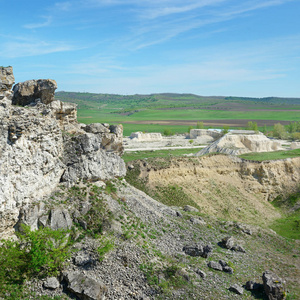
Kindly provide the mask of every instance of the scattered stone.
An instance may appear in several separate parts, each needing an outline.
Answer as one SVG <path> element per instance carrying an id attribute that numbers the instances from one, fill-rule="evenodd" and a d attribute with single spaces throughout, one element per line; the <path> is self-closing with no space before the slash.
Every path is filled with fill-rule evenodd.
<path id="1" fill-rule="evenodd" d="M 229 291 L 233 292 L 239 295 L 242 295 L 243 293 L 243 289 L 240 285 L 236 284 L 232 285 L 229 289 Z"/>
<path id="2" fill-rule="evenodd" d="M 182 218 L 183 216 L 181 212 L 177 211 L 176 212 L 176 216 Z"/>
<path id="3" fill-rule="evenodd" d="M 200 277 L 204 279 L 206 277 L 206 273 L 199 269 L 196 269 L 195 273 L 196 272 L 199 276 L 200 274 Z"/>
<path id="4" fill-rule="evenodd" d="M 105 299 L 105 296 L 107 292 L 107 288 L 106 287 L 103 283 L 83 274 L 79 272 L 67 272 L 64 276 L 66 280 L 68 285 L 67 287 L 69 291 L 76 294 L 76 296 L 83 300 L 100 300 Z"/>
<path id="5" fill-rule="evenodd" d="M 239 245 L 235 245 L 237 246 L 234 246 L 230 249 L 237 252 L 239 252 L 246 253 L 245 249 L 241 246 Z"/>
<path id="6" fill-rule="evenodd" d="M 196 208 L 192 206 L 188 205 L 187 205 L 185 206 L 184 206 L 183 210 L 187 212 L 198 212 L 200 211 Z"/>
<path id="7" fill-rule="evenodd" d="M 58 280 L 56 279 L 58 278 L 53 277 L 49 277 L 51 278 L 48 278 L 44 281 L 43 286 L 48 289 L 54 290 L 58 288 L 59 286 L 60 285 Z"/>
<path id="8" fill-rule="evenodd" d="M 207 258 L 210 254 L 212 252 L 212 248 L 211 245 L 205 245 L 207 246 L 199 245 L 194 245 L 190 246 L 185 246 L 183 249 L 184 253 L 191 256 L 200 256 L 204 258 Z"/>
<path id="9" fill-rule="evenodd" d="M 193 216 L 190 220 L 191 223 L 193 224 L 206 225 L 206 222 L 203 220 L 199 218 L 193 218 Z"/>
<path id="10" fill-rule="evenodd" d="M 224 266 L 226 267 L 223 267 L 223 271 L 230 274 L 233 274 L 234 272 L 232 268 L 228 266 Z"/>
<path id="11" fill-rule="evenodd" d="M 244 253 L 246 252 L 244 248 L 241 246 L 236 244 L 236 243 L 235 239 L 231 236 L 223 238 L 221 242 L 219 242 L 219 244 L 220 246 L 225 248 L 231 250 L 238 252 L 242 252 Z"/>
<path id="12" fill-rule="evenodd" d="M 131 170 L 135 169 L 134 168 L 134 165 L 130 164 L 132 165 L 128 165 L 128 169 Z"/>
<path id="13" fill-rule="evenodd" d="M 209 267 L 215 270 L 222 271 L 223 271 L 223 267 L 222 266 L 219 262 L 211 261 L 207 264 L 208 266 Z"/>
<path id="14" fill-rule="evenodd" d="M 269 300 L 278 300 L 285 299 L 285 282 L 274 273 L 270 271 L 265 271 L 262 276 L 263 283 L 265 292 L 268 297 Z"/>
<path id="15" fill-rule="evenodd" d="M 91 254 L 89 254 L 85 252 L 81 252 L 77 253 L 77 254 L 74 259 L 74 264 L 78 266 L 84 266 L 92 263 L 92 259 L 90 255 Z"/>

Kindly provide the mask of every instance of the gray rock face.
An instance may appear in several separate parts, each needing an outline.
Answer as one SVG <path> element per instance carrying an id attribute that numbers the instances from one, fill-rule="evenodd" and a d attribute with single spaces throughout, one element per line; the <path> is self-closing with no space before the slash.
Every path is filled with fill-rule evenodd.
<path id="1" fill-rule="evenodd" d="M 56 208 L 54 209 L 52 209 L 50 213 L 50 228 L 54 230 L 61 229 L 71 229 L 73 223 L 68 211 L 66 209 Z"/>
<path id="2" fill-rule="evenodd" d="M 269 300 L 278 300 L 285 299 L 285 282 L 274 273 L 270 271 L 265 271 L 262 276 L 264 288 L 266 294 Z"/>
<path id="3" fill-rule="evenodd" d="M 211 261 L 208 263 L 208 267 L 209 267 L 215 270 L 222 271 L 223 271 L 223 267 L 222 266 L 219 262 Z"/>
<path id="4" fill-rule="evenodd" d="M 36 101 L 39 98 L 42 103 L 47 104 L 51 103 L 54 99 L 54 93 L 57 88 L 56 80 L 46 79 L 40 79 L 38 80 L 30 80 L 20 83 L 16 84 L 13 89 L 14 93 L 13 100 L 12 100 L 14 105 L 20 105 L 24 106 Z"/>
<path id="5" fill-rule="evenodd" d="M 237 252 L 241 252 L 245 253 L 246 252 L 244 248 L 241 246 L 237 244 L 236 245 L 236 241 L 233 237 L 229 236 L 231 237 L 226 237 L 222 239 L 222 241 L 218 244 L 221 246 L 227 249 L 232 250 Z"/>
<path id="6" fill-rule="evenodd" d="M 121 125 L 114 126 L 94 124 L 93 128 L 105 128 L 105 133 L 86 133 L 83 129 L 87 126 L 80 126 L 76 119 L 77 114 L 76 105 L 54 101 L 54 92 L 57 86 L 55 80 L 31 80 L 15 85 L 13 103 L 27 107 L 15 107 L 5 94 L 0 100 L 0 234 L 0 239 L 11 235 L 18 220 L 21 209 L 25 209 L 20 216 L 20 222 L 29 225 L 35 230 L 40 226 L 49 226 L 53 228 L 71 228 L 71 219 L 65 211 L 52 211 L 49 220 L 40 207 L 30 207 L 33 201 L 39 202 L 45 197 L 49 196 L 61 181 L 66 181 L 71 186 L 76 182 L 83 179 L 99 180 L 112 179 L 118 176 L 123 177 L 126 173 L 125 164 L 119 155 L 123 153 L 122 137 L 123 130 Z M 6 89 L 11 87 L 14 81 L 12 68 L 0 68 L 1 87 Z M 35 105 L 27 105 L 34 101 Z"/>
<path id="7" fill-rule="evenodd" d="M 212 251 L 212 247 L 209 245 L 204 246 L 202 245 L 194 245 L 190 246 L 185 246 L 183 249 L 184 253 L 191 256 L 200 256 L 206 258 L 209 256 Z"/>
<path id="8" fill-rule="evenodd" d="M 69 273 L 65 274 L 65 278 L 68 284 L 68 290 L 76 294 L 76 296 L 80 298 L 78 299 L 89 300 L 98 300 L 105 299 L 105 295 L 107 291 L 107 289 L 102 282 L 96 280 L 90 277 L 84 275 L 78 272 L 67 272 Z"/>
<path id="9" fill-rule="evenodd" d="M 48 289 L 54 290 L 58 288 L 59 286 L 60 285 L 58 280 L 56 279 L 58 278 L 52 277 L 48 278 L 47 278 L 43 284 L 44 287 Z"/>
<path id="10" fill-rule="evenodd" d="M 91 179 L 95 181 L 102 179 L 109 179 L 118 176 L 123 177 L 126 173 L 126 167 L 124 161 L 116 154 L 112 152 L 108 154 L 102 147 L 102 136 L 90 133 L 87 133 L 72 137 L 65 137 L 65 149 L 63 161 L 67 167 L 62 179 L 70 184 L 76 182 L 80 179 Z"/>

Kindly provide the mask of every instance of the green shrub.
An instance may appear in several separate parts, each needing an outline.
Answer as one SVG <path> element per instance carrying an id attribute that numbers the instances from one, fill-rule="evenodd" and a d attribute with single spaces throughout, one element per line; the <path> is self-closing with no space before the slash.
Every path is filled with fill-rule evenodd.
<path id="1" fill-rule="evenodd" d="M 16 290 L 12 286 L 16 285 L 21 285 L 26 278 L 35 277 L 42 277 L 56 275 L 61 271 L 66 260 L 71 254 L 69 236 L 67 230 L 53 230 L 49 228 L 45 228 L 34 231 L 30 231 L 30 226 L 22 226 L 23 232 L 18 234 L 20 240 L 16 241 L 9 241 L 11 240 L 2 241 L 2 245 L 0 248 L 0 296 L 3 296 L 2 291 L 9 290 Z"/>
<path id="2" fill-rule="evenodd" d="M 166 129 L 163 131 L 163 135 L 168 136 L 174 135 L 174 132 L 170 129 Z"/>
<path id="3" fill-rule="evenodd" d="M 97 250 L 99 256 L 99 260 L 100 262 L 104 260 L 104 257 L 106 253 L 107 253 L 114 248 L 114 243 L 111 241 L 106 239 L 106 240 L 101 241 L 101 246 L 98 247 Z"/>

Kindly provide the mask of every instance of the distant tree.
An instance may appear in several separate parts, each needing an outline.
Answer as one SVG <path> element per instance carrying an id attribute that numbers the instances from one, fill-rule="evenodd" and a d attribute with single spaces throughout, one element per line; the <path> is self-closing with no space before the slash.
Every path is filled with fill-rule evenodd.
<path id="1" fill-rule="evenodd" d="M 192 128 L 193 130 L 193 126 L 189 126 L 188 128 L 188 132 L 189 134 Z"/>
<path id="2" fill-rule="evenodd" d="M 201 120 L 201 122 L 197 122 L 196 128 L 199 129 L 204 129 L 204 124 Z"/>
<path id="3" fill-rule="evenodd" d="M 287 133 L 285 128 L 282 124 L 278 123 L 276 124 L 274 124 L 273 135 L 273 136 L 278 138 L 281 139 L 285 138 L 287 137 Z"/>
<path id="4" fill-rule="evenodd" d="M 229 126 L 223 126 L 222 133 L 222 135 L 224 135 L 228 133 L 229 131 Z"/>
<path id="5" fill-rule="evenodd" d="M 249 121 L 247 124 L 247 125 L 246 129 L 249 130 L 251 130 L 258 131 L 258 127 L 256 122 Z"/>
<path id="6" fill-rule="evenodd" d="M 172 130 L 170 129 L 165 129 L 163 133 L 163 135 L 168 136 L 170 136 L 174 134 Z"/>
<path id="7" fill-rule="evenodd" d="M 300 122 L 290 122 L 290 123 L 287 127 L 288 132 L 290 133 L 294 133 L 298 131 L 298 127 L 300 130 L 299 126 L 300 128 L 299 124 Z"/>
<path id="8" fill-rule="evenodd" d="M 264 134 L 268 134 L 266 133 L 268 132 L 266 124 L 264 124 L 262 131 Z"/>

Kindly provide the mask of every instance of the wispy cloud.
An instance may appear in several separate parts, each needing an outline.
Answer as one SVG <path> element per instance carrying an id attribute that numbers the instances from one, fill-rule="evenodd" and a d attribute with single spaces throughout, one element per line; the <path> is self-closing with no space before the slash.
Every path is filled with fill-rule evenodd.
<path id="1" fill-rule="evenodd" d="M 25 24 L 23 27 L 27 29 L 35 29 L 49 26 L 52 22 L 52 17 L 50 16 L 45 16 L 42 18 L 46 20 L 43 22 L 37 23 Z"/>
<path id="2" fill-rule="evenodd" d="M 44 41 L 27 41 L 22 42 L 14 41 L 8 42 L 3 44 L 0 51 L 0 56 L 8 58 L 13 58 L 33 56 L 49 54 L 51 53 L 71 51 L 78 50 L 79 48 L 64 42 L 51 42 L 51 43 Z"/>

